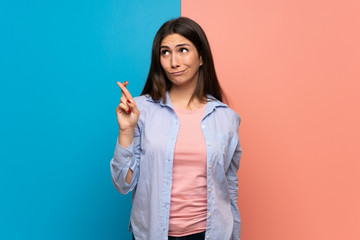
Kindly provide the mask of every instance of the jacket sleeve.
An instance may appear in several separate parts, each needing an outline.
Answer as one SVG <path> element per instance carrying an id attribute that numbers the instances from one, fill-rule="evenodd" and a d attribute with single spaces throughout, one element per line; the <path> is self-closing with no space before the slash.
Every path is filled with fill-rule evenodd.
<path id="1" fill-rule="evenodd" d="M 232 235 L 232 240 L 240 240 L 241 230 L 241 222 L 240 215 L 237 203 L 238 203 L 238 181 L 237 172 L 239 168 L 241 154 L 242 152 L 240 142 L 237 133 L 236 135 L 236 139 L 235 137 L 234 142 L 235 150 L 234 150 L 230 165 L 226 172 L 226 175 L 230 193 L 230 200 L 231 208 L 234 220 L 233 230 Z M 238 133 L 238 127 L 240 123 L 240 118 L 238 118 L 237 132 Z"/>
<path id="2" fill-rule="evenodd" d="M 111 160 L 110 165 L 112 181 L 116 189 L 122 194 L 126 194 L 133 190 L 137 183 L 139 174 L 139 167 L 141 146 L 140 141 L 140 130 L 138 124 L 135 130 L 133 141 L 128 148 L 123 148 L 116 140 L 116 145 L 114 155 Z M 132 178 L 130 184 L 126 183 L 125 180 L 127 173 L 130 168 L 133 172 Z"/>

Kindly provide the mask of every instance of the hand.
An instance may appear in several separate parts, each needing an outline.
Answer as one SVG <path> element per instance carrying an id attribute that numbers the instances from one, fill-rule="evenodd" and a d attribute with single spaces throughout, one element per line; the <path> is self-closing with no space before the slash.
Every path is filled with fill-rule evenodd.
<path id="1" fill-rule="evenodd" d="M 137 107 L 135 102 L 130 93 L 127 89 L 126 87 L 129 81 L 125 81 L 124 84 L 117 82 L 117 83 L 121 90 L 121 94 L 120 103 L 117 107 L 116 109 L 117 119 L 119 126 L 119 130 L 122 131 L 131 131 L 133 132 L 136 126 L 140 113 Z"/>

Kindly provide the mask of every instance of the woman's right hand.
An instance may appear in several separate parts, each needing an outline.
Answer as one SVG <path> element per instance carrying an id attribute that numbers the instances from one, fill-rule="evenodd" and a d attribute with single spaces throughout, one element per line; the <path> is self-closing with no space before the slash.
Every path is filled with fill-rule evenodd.
<path id="1" fill-rule="evenodd" d="M 117 83 L 121 90 L 121 94 L 120 103 L 117 107 L 116 109 L 117 119 L 119 127 L 119 131 L 122 132 L 126 132 L 133 133 L 135 129 L 140 113 L 137 107 L 135 102 L 130 93 L 126 87 L 128 83 L 126 80 L 123 84 L 119 82 L 117 82 Z"/>

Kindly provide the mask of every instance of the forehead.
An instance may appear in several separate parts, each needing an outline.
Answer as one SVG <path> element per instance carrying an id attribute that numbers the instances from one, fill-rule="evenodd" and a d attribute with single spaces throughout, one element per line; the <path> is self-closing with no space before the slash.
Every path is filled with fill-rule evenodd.
<path id="1" fill-rule="evenodd" d="M 171 34 L 170 34 L 163 38 L 163 40 L 161 42 L 161 46 L 176 46 L 178 44 L 185 43 L 191 45 L 193 45 L 191 41 L 179 34 L 175 33 Z"/>

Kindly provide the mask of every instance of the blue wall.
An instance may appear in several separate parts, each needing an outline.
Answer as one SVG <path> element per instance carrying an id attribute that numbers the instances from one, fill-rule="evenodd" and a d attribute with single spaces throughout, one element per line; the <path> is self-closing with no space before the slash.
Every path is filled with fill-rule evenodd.
<path id="1" fill-rule="evenodd" d="M 0 225 L 0 239 L 130 239 L 130 235 L 127 231 L 131 204 L 131 195 L 124 196 L 117 192 L 111 182 L 109 163 L 113 153 L 118 131 L 115 112 L 121 94 L 115 82 L 129 80 L 128 87 L 134 96 L 140 94 L 149 69 L 152 40 L 161 24 L 167 20 L 180 16 L 180 0 L 124 1 L 105 0 L 91 1 L 14 1 L 6 0 L 0 2 L 0 105 L 1 109 L 0 140 L 0 182 L 1 186 Z"/>

